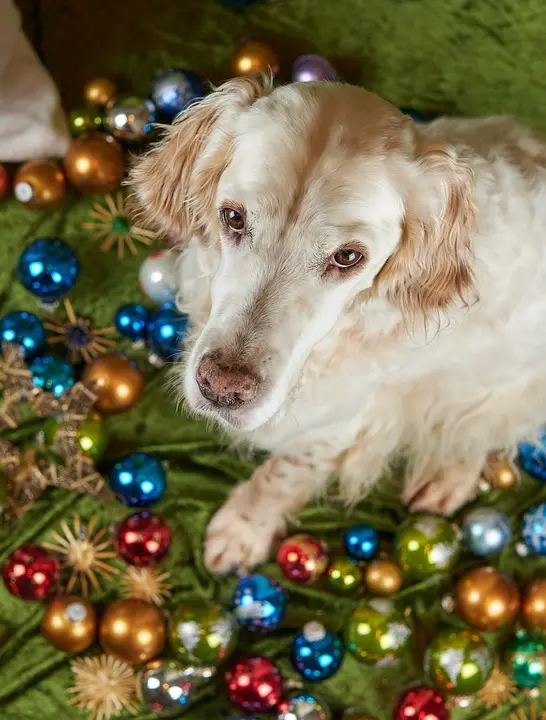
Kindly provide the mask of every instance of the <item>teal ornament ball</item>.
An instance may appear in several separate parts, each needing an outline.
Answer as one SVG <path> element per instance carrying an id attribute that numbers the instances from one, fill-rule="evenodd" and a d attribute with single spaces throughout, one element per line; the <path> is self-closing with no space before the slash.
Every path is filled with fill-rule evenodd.
<path id="1" fill-rule="evenodd" d="M 321 682 L 334 676 L 342 666 L 344 655 L 344 648 L 343 644 L 336 634 L 326 629 L 320 622 L 309 622 L 304 626 L 302 631 L 296 635 L 291 645 L 290 655 L 293 666 L 306 681 L 313 682 Z"/>
<path id="2" fill-rule="evenodd" d="M 476 556 L 485 557 L 499 554 L 510 542 L 512 538 L 512 532 L 510 524 L 506 516 L 502 513 L 493 508 L 484 507 L 473 510 L 466 516 L 463 526 L 463 540 L 470 551 Z"/>
<path id="3" fill-rule="evenodd" d="M 148 507 L 160 500 L 166 489 L 166 474 L 162 462 L 152 455 L 144 452 L 136 452 L 125 456 L 115 463 L 109 474 L 109 483 L 114 494 L 129 507 Z"/>
<path id="4" fill-rule="evenodd" d="M 189 320 L 187 315 L 179 312 L 174 305 L 169 304 L 162 307 L 151 315 L 147 331 L 147 341 L 151 351 L 157 355 L 163 361 L 168 361 L 172 362 L 177 359 L 182 351 L 184 342 L 189 326 Z"/>
<path id="5" fill-rule="evenodd" d="M 345 551 L 351 559 L 360 561 L 369 560 L 377 554 L 379 548 L 380 538 L 378 532 L 371 526 L 364 523 L 352 525 L 344 532 L 344 543 Z"/>
<path id="6" fill-rule="evenodd" d="M 42 323 L 37 316 L 32 313 L 24 311 L 13 311 L 2 317 L 0 321 L 0 337 L 2 342 L 16 344 L 22 351 L 26 360 L 30 359 L 39 353 L 45 345 L 46 337 L 45 331 Z"/>
<path id="7" fill-rule="evenodd" d="M 517 685 L 525 689 L 533 689 L 539 686 L 546 678 L 546 645 L 543 641 L 524 632 L 519 632 L 507 648 L 508 657 L 512 670 L 512 676 Z"/>
<path id="8" fill-rule="evenodd" d="M 75 376 L 73 367 L 67 362 L 60 358 L 52 356 L 44 356 L 33 359 L 29 365 L 29 369 L 32 375 L 32 379 L 34 387 L 53 394 L 57 399 L 61 396 L 73 386 L 75 382 Z"/>
<path id="9" fill-rule="evenodd" d="M 20 257 L 18 267 L 19 278 L 22 285 L 31 293 L 47 304 L 54 303 L 69 292 L 75 284 L 79 276 L 80 268 L 78 260 L 72 248 L 58 237 L 43 237 L 35 240 L 26 247 Z"/>
<path id="10" fill-rule="evenodd" d="M 129 303 L 120 307 L 115 315 L 115 325 L 118 332 L 123 336 L 134 342 L 145 340 L 150 313 L 145 307 L 140 304 L 134 303 Z"/>

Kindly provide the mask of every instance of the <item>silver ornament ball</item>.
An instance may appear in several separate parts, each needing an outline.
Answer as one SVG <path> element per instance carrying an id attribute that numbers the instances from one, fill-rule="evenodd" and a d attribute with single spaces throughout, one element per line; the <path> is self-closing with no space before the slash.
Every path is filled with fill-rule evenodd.
<path id="1" fill-rule="evenodd" d="M 193 701 L 195 692 L 215 676 L 216 671 L 215 667 L 206 667 L 185 666 L 173 660 L 157 660 L 148 664 L 141 678 L 141 692 L 143 700 L 148 709 L 161 716 L 166 716 L 184 709 Z"/>
<path id="2" fill-rule="evenodd" d="M 287 698 L 280 702 L 277 718 L 277 720 L 331 720 L 331 713 L 325 701 L 315 693 L 304 689 L 290 692 Z"/>
<path id="3" fill-rule="evenodd" d="M 510 542 L 512 538 L 512 530 L 508 520 L 504 514 L 490 507 L 481 507 L 472 511 L 466 516 L 463 526 L 463 535 L 464 541 L 470 551 L 476 556 L 483 557 L 499 554 Z"/>
<path id="4" fill-rule="evenodd" d="M 175 256 L 168 250 L 161 250 L 151 255 L 145 259 L 140 268 L 139 275 L 139 282 L 142 292 L 153 301 L 161 304 L 174 302 L 176 294 L 175 287 L 176 283 L 175 278 Z"/>
<path id="5" fill-rule="evenodd" d="M 130 96 L 125 96 L 116 101 L 107 109 L 104 121 L 104 125 L 108 132 L 117 139 L 129 143 L 138 143 L 143 141 L 149 134 L 155 121 L 155 109 L 151 100 Z"/>

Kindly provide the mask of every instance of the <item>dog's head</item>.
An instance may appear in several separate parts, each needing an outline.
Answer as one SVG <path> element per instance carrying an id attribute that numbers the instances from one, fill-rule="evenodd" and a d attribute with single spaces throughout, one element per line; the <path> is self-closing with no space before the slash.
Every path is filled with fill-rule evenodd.
<path id="1" fill-rule="evenodd" d="M 345 310 L 359 300 L 381 297 L 404 314 L 428 314 L 464 300 L 472 285 L 470 236 L 473 217 L 472 172 L 450 147 L 429 142 L 409 119 L 384 100 L 362 89 L 334 84 L 295 84 L 274 91 L 247 78 L 228 82 L 186 113 L 168 130 L 165 139 L 135 166 L 132 179 L 140 202 L 150 221 L 170 232 L 176 231 L 214 249 L 219 258 L 211 289 L 211 314 L 191 353 L 184 384 L 188 401 L 195 410 L 215 417 L 228 426 L 248 431 L 265 424 L 280 409 L 315 344 L 341 325 Z"/>

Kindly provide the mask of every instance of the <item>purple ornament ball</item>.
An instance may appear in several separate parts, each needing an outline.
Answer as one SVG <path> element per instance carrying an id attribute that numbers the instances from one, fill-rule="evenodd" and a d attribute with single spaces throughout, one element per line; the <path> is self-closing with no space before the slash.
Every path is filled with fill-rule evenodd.
<path id="1" fill-rule="evenodd" d="M 322 56 L 315 54 L 306 54 L 297 58 L 292 67 L 292 81 L 297 82 L 339 81 L 339 76 L 332 64 Z"/>

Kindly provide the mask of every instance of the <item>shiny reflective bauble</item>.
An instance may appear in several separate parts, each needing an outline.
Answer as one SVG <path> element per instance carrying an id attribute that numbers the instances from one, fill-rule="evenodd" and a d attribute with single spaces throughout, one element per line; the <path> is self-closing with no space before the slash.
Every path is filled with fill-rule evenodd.
<path id="1" fill-rule="evenodd" d="M 458 614 L 467 624 L 476 629 L 488 632 L 494 632 L 515 620 L 520 608 L 520 594 L 516 583 L 510 578 L 492 567 L 482 567 L 467 571 L 459 580 L 456 587 L 455 596 L 456 609 Z"/>
<path id="2" fill-rule="evenodd" d="M 141 398 L 144 386 L 144 378 L 141 372 L 127 357 L 111 353 L 107 353 L 96 359 L 84 369 L 82 380 L 98 397 L 95 407 L 102 414 L 113 414 L 128 410 L 136 404 Z"/>
<path id="3" fill-rule="evenodd" d="M 276 708 L 281 700 L 282 690 L 282 678 L 279 670 L 273 661 L 261 656 L 252 656 L 238 660 L 228 670 L 225 677 L 228 700 L 234 705 L 250 713 L 262 713 L 270 712 Z"/>
<path id="4" fill-rule="evenodd" d="M 144 306 L 134 303 L 129 303 L 120 307 L 116 313 L 115 318 L 115 324 L 116 328 L 121 335 L 128 338 L 134 342 L 145 340 L 150 313 Z"/>
<path id="5" fill-rule="evenodd" d="M 103 193 L 110 192 L 118 188 L 124 176 L 125 164 L 123 153 L 120 147 L 113 139 L 100 134 L 95 133 L 87 136 L 73 140 L 64 158 L 64 167 L 68 180 L 80 193 Z"/>
<path id="6" fill-rule="evenodd" d="M 142 142 L 149 134 L 155 121 L 155 108 L 150 100 L 133 96 L 125 96 L 118 99 L 106 109 L 104 120 L 104 128 L 116 138 L 124 142 L 133 143 Z"/>
<path id="7" fill-rule="evenodd" d="M 176 292 L 175 288 L 176 284 L 175 264 L 173 254 L 168 250 L 160 250 L 147 257 L 143 262 L 139 271 L 139 282 L 141 290 L 144 294 L 155 302 L 163 304 L 164 303 L 174 302 Z"/>
<path id="8" fill-rule="evenodd" d="M 189 325 L 189 319 L 187 315 L 179 312 L 174 305 L 169 304 L 164 306 L 152 313 L 148 324 L 147 335 L 147 341 L 151 350 L 164 361 L 175 361 L 180 354 L 182 350 L 185 338 Z"/>
<path id="9" fill-rule="evenodd" d="M 528 629 L 541 637 L 546 638 L 546 578 L 540 578 L 531 582 L 525 592 L 522 605 L 522 613 L 525 624 Z"/>
<path id="10" fill-rule="evenodd" d="M 444 518 L 431 515 L 420 514 L 409 517 L 396 532 L 394 543 L 395 559 L 408 579 L 413 580 L 420 580 L 440 572 L 445 572 L 451 570 L 457 561 L 460 549 L 460 544 L 456 533 L 449 521 Z"/>
<path id="11" fill-rule="evenodd" d="M 546 557 L 546 502 L 542 502 L 531 507 L 525 514 L 522 521 L 522 538 L 526 546 L 532 553 Z"/>
<path id="12" fill-rule="evenodd" d="M 97 108 L 102 108 L 114 100 L 116 92 L 116 86 L 110 79 L 103 77 L 98 77 L 91 80 L 84 86 L 83 95 L 85 101 L 90 107 Z"/>
<path id="13" fill-rule="evenodd" d="M 153 604 L 142 600 L 134 599 L 123 599 L 115 602 L 107 608 L 100 622 L 99 629 L 99 638 L 101 646 L 105 652 L 129 663 L 145 663 L 157 657 L 163 651 L 166 636 L 165 625 L 165 620 L 160 610 Z"/>
<path id="14" fill-rule="evenodd" d="M 160 562 L 166 555 L 170 548 L 172 537 L 170 529 L 162 517 L 150 513 L 145 510 L 131 515 L 119 523 L 116 532 L 115 543 L 117 552 L 127 563 L 140 567 L 154 565 Z"/>
<path id="15" fill-rule="evenodd" d="M 60 358 L 53 356 L 42 356 L 33 359 L 29 365 L 29 369 L 32 374 L 33 386 L 43 391 L 53 393 L 58 398 L 71 388 L 75 382 L 74 368 L 66 361 Z"/>
<path id="16" fill-rule="evenodd" d="M 383 598 L 374 598 L 358 604 L 345 626 L 344 631 L 345 645 L 358 659 L 369 664 L 395 662 L 408 647 L 412 634 L 412 630 L 406 619 L 396 608 L 391 600 Z"/>
<path id="17" fill-rule="evenodd" d="M 151 98 L 157 110 L 164 120 L 171 121 L 191 104 L 204 96 L 205 92 L 204 86 L 199 78 L 194 72 L 180 68 L 173 68 L 160 73 L 153 82 Z"/>
<path id="18" fill-rule="evenodd" d="M 46 334 L 42 323 L 37 316 L 32 313 L 24 311 L 14 311 L 7 314 L 0 319 L 0 338 L 2 342 L 16 344 L 23 351 L 25 359 L 29 360 L 41 351 L 45 344 L 46 338 Z"/>
<path id="19" fill-rule="evenodd" d="M 339 76 L 331 63 L 320 55 L 314 54 L 301 55 L 296 59 L 292 67 L 292 80 L 295 82 L 306 82 L 335 81 L 339 80 Z"/>
<path id="20" fill-rule="evenodd" d="M 442 632 L 433 640 L 426 652 L 424 662 L 426 671 L 434 685 L 447 693 L 466 696 L 474 694 L 481 689 L 487 680 L 493 668 L 493 662 L 491 652 L 481 636 L 474 632 L 463 630 L 448 629 Z"/>
<path id="21" fill-rule="evenodd" d="M 143 702 L 150 711 L 161 716 L 166 716 L 186 708 L 194 699 L 195 692 L 207 683 L 214 677 L 216 669 L 212 667 L 184 666 L 172 660 L 161 659 L 148 663 L 140 678 L 140 686 Z"/>
<path id="22" fill-rule="evenodd" d="M 2 572 L 4 582 L 8 591 L 13 595 L 24 600 L 44 600 L 54 593 L 58 585 L 60 576 L 60 564 L 56 556 L 39 546 L 30 544 L 21 546 L 10 554 L 3 565 Z"/>
<path id="23" fill-rule="evenodd" d="M 7 170 L 4 165 L 0 163 L 0 201 L 4 199 L 8 194 L 10 185 L 9 180 L 9 175 Z"/>
<path id="24" fill-rule="evenodd" d="M 43 237 L 35 240 L 24 249 L 20 257 L 18 265 L 19 279 L 24 288 L 47 304 L 56 301 L 68 293 L 74 286 L 79 277 L 80 267 L 76 254 L 69 245 L 59 238 L 55 237 Z"/>
<path id="25" fill-rule="evenodd" d="M 497 489 L 505 490 L 515 488 L 519 483 L 521 478 L 519 470 L 513 462 L 503 452 L 494 452 L 489 454 L 483 472 L 484 477 L 491 487 Z"/>
<path id="26" fill-rule="evenodd" d="M 324 699 L 312 692 L 303 689 L 289 692 L 287 697 L 282 699 L 278 706 L 276 720 L 331 720 L 332 715 Z"/>
<path id="27" fill-rule="evenodd" d="M 38 210 L 53 210 L 60 206 L 66 194 L 65 176 L 57 162 L 44 160 L 36 160 L 25 163 L 18 168 L 14 178 L 14 194 L 17 200 L 31 209 Z"/>
<path id="28" fill-rule="evenodd" d="M 87 416 L 75 431 L 76 440 L 78 441 L 81 453 L 84 455 L 92 458 L 94 462 L 98 462 L 102 456 L 108 443 L 108 438 L 105 426 L 101 416 L 95 412 L 90 412 Z M 56 449 L 57 435 L 60 425 L 58 419 L 54 417 L 49 417 L 44 426 L 44 440 L 47 447 Z"/>
<path id="29" fill-rule="evenodd" d="M 99 130 L 102 124 L 102 116 L 98 111 L 92 108 L 79 108 L 71 111 L 68 120 L 71 133 L 76 136 L 84 135 L 87 133 Z"/>
<path id="30" fill-rule="evenodd" d="M 300 533 L 283 540 L 277 554 L 277 562 L 285 577 L 293 582 L 304 584 L 312 583 L 326 572 L 328 565 L 328 557 L 326 545 L 311 535 Z"/>
<path id="31" fill-rule="evenodd" d="M 466 516 L 463 526 L 463 539 L 467 547 L 473 554 L 481 557 L 495 555 L 501 552 L 510 542 L 512 538 L 512 531 L 507 516 L 493 508 L 484 507 L 473 510 Z"/>
<path id="32" fill-rule="evenodd" d="M 387 560 L 374 560 L 367 565 L 365 572 L 365 582 L 367 590 L 373 595 L 378 596 L 388 596 L 397 593 L 403 585 L 403 575 L 399 567 L 391 561 Z"/>
<path id="33" fill-rule="evenodd" d="M 333 632 L 329 631 L 321 624 L 317 622 L 309 622 L 304 627 L 302 631 L 295 636 L 291 644 L 290 655 L 293 666 L 306 681 L 313 682 L 320 682 L 329 678 L 336 674 L 342 664 L 344 656 L 344 647 L 340 639 Z"/>
<path id="34" fill-rule="evenodd" d="M 131 507 L 147 507 L 157 502 L 164 494 L 166 486 L 166 474 L 162 463 L 152 455 L 142 452 L 128 454 L 113 465 L 109 473 L 109 480 L 110 488 L 119 500 Z"/>
<path id="35" fill-rule="evenodd" d="M 449 720 L 450 716 L 450 712 L 449 707 L 445 699 L 440 692 L 432 688 L 425 686 L 418 686 L 409 689 L 401 695 L 395 709 L 393 716 L 393 720 Z"/>
<path id="36" fill-rule="evenodd" d="M 535 442 L 524 442 L 519 445 L 519 451 L 518 460 L 520 465 L 523 470 L 541 481 L 546 482 L 546 426 L 537 431 L 537 436 Z"/>
<path id="37" fill-rule="evenodd" d="M 85 599 L 75 596 L 62 596 L 53 600 L 46 608 L 41 623 L 41 631 L 46 640 L 57 649 L 69 653 L 81 653 L 94 642 L 97 630 L 97 617 L 93 606 Z"/>
<path id="38" fill-rule="evenodd" d="M 330 563 L 328 570 L 328 582 L 331 588 L 342 593 L 350 593 L 356 591 L 361 584 L 363 579 L 363 575 L 362 571 L 356 562 L 348 558 L 335 558 Z"/>
<path id="39" fill-rule="evenodd" d="M 171 621 L 171 633 L 170 637 L 172 650 L 177 659 L 184 663 L 197 663 L 201 665 L 218 665 L 230 656 L 235 648 L 238 637 L 238 626 L 233 615 L 219 605 L 198 601 L 191 603 L 186 603 L 176 608 L 172 614 Z"/>
<path id="40" fill-rule="evenodd" d="M 280 70 L 280 62 L 277 54 L 271 47 L 264 43 L 260 42 L 251 41 L 243 44 L 238 47 L 233 54 L 231 60 L 231 66 L 233 71 L 236 76 L 252 76 L 270 72 L 274 75 L 278 74 Z"/>
<path id="41" fill-rule="evenodd" d="M 515 639 L 507 646 L 507 658 L 511 666 L 513 679 L 519 687 L 530 690 L 539 686 L 546 678 L 546 644 L 539 638 L 529 635 L 524 632 L 517 632 Z"/>
<path id="42" fill-rule="evenodd" d="M 366 524 L 362 523 L 353 525 L 346 530 L 344 534 L 344 545 L 347 555 L 351 558 L 358 561 L 369 560 L 378 552 L 380 542 L 380 538 L 378 532 L 374 528 Z"/>
<path id="43" fill-rule="evenodd" d="M 288 598 L 286 592 L 278 582 L 260 574 L 248 576 L 240 579 L 234 592 L 232 603 L 234 615 L 239 625 L 253 631 L 266 631 L 275 629 L 283 621 L 286 611 Z"/>

